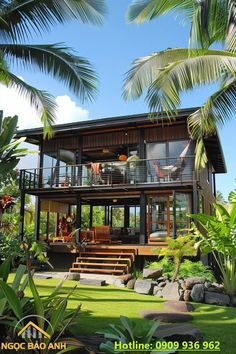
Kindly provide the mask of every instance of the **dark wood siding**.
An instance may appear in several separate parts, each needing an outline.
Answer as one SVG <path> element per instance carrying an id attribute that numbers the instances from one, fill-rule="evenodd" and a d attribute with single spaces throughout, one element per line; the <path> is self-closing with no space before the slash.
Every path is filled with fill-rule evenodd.
<path id="1" fill-rule="evenodd" d="M 84 135 L 83 140 L 83 148 L 92 148 L 108 146 L 119 146 L 125 144 L 137 144 L 139 141 L 139 131 L 137 130 L 121 130 L 123 131 L 119 131 L 104 133 L 98 134 Z"/>
<path id="2" fill-rule="evenodd" d="M 169 126 L 155 127 L 145 129 L 145 138 L 146 142 L 164 141 L 169 140 L 187 139 L 190 137 L 189 136 L 186 124 L 177 124 L 173 126 Z"/>

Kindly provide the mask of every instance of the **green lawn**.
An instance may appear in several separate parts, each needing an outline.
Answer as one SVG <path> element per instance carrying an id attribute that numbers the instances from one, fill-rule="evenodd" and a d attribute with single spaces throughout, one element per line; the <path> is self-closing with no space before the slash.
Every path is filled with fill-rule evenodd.
<path id="1" fill-rule="evenodd" d="M 69 303 L 69 307 L 73 308 L 78 304 L 83 304 L 75 333 L 91 333 L 106 327 L 110 323 L 115 323 L 121 314 L 141 321 L 139 313 L 141 309 L 158 309 L 162 308 L 163 300 L 153 296 L 141 295 L 136 293 L 131 290 L 117 288 L 113 286 L 95 287 L 81 285 L 77 282 L 73 281 L 66 281 L 62 289 L 65 293 L 77 284 L 78 286 Z M 221 307 L 210 305 L 195 305 L 197 309 L 193 312 L 194 320 L 192 323 L 202 330 L 205 335 L 205 340 L 219 340 L 221 343 L 221 352 L 225 354 L 231 354 L 236 353 L 236 341 L 235 337 L 236 321 L 236 308 Z M 60 280 L 56 279 L 36 279 L 37 288 L 41 295 L 49 294 Z"/>

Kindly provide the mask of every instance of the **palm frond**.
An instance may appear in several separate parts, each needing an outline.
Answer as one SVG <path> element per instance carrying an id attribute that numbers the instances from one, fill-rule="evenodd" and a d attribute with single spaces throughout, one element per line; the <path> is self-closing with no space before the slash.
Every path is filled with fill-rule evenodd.
<path id="1" fill-rule="evenodd" d="M 8 87 L 11 87 L 17 90 L 19 94 L 28 99 L 30 103 L 37 111 L 41 112 L 41 120 L 44 126 L 44 137 L 50 137 L 52 134 L 52 125 L 56 118 L 56 105 L 54 97 L 45 91 L 39 90 L 32 86 L 31 86 L 10 72 L 0 68 L 0 81 L 8 82 Z"/>
<path id="2" fill-rule="evenodd" d="M 195 2 L 194 11 L 192 19 L 190 35 L 190 39 L 189 40 L 191 48 L 209 48 L 212 43 L 217 42 L 223 42 L 225 38 L 226 29 L 227 25 L 227 16 L 228 18 L 227 8 L 225 0 L 202 0 L 204 1 Z"/>
<path id="3" fill-rule="evenodd" d="M 194 8 L 193 5 L 194 2 L 191 0 L 181 0 L 183 1 L 175 0 L 134 0 L 130 5 L 127 12 L 127 17 L 129 21 L 133 21 L 137 23 L 142 23 L 153 19 L 159 16 L 171 11 L 183 13 L 189 17 L 192 17 Z"/>
<path id="4" fill-rule="evenodd" d="M 191 115 L 188 120 L 189 127 L 192 134 L 195 139 L 199 139 L 202 135 L 203 136 L 207 134 L 211 135 L 216 132 L 216 125 L 222 126 L 236 114 L 236 78 L 229 83 L 220 88 L 219 90 L 209 97 L 202 107 Z"/>
<path id="5" fill-rule="evenodd" d="M 37 0 L 13 0 L 11 1 L 4 1 L 0 7 L 0 36 L 13 40 L 13 41 L 20 40 L 22 41 L 32 36 L 32 32 L 38 33 L 42 33 L 50 29 L 49 28 L 58 23 L 63 23 L 67 20 L 72 19 L 78 19 L 85 23 L 89 22 L 95 24 L 100 24 L 103 20 L 104 15 L 106 11 L 105 0 L 49 0 L 45 1 Z"/>
<path id="6" fill-rule="evenodd" d="M 228 21 L 227 26 L 226 45 L 226 49 L 233 52 L 236 52 L 236 4 L 235 0 L 228 0 Z"/>
<path id="7" fill-rule="evenodd" d="M 96 84 L 97 80 L 96 75 L 92 69 L 88 60 L 84 58 L 74 55 L 64 44 L 42 45 L 8 44 L 0 44 L 0 50 L 4 55 L 5 60 L 7 59 L 8 62 L 15 61 L 17 65 L 21 64 L 24 68 L 31 69 L 33 65 L 42 72 L 50 75 L 57 79 L 66 85 L 83 101 L 87 99 L 91 101 L 96 92 Z"/>
<path id="8" fill-rule="evenodd" d="M 222 76 L 228 73 L 231 75 L 236 71 L 236 56 L 229 52 L 221 51 L 208 50 L 205 55 L 192 57 L 182 60 L 174 62 L 161 70 L 157 78 L 149 88 L 146 97 L 149 107 L 151 111 L 171 111 L 176 109 L 180 103 L 180 96 L 181 92 L 192 89 L 197 86 L 202 86 L 211 83 L 219 82 Z"/>
<path id="9" fill-rule="evenodd" d="M 183 59 L 188 58 L 189 54 L 188 49 L 178 48 L 173 49 L 168 49 L 164 51 L 154 53 L 148 56 L 139 58 L 135 60 L 132 64 L 132 68 L 127 72 L 123 88 L 123 96 L 126 100 L 138 98 L 142 95 L 144 90 L 148 88 L 155 80 L 160 70 L 171 63 L 175 60 L 179 60 Z"/>

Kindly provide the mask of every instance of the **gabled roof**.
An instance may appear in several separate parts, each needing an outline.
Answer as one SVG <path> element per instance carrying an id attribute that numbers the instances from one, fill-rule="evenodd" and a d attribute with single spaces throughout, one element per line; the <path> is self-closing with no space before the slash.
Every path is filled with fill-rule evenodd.
<path id="1" fill-rule="evenodd" d="M 122 116 L 96 119 L 56 125 L 53 128 L 55 136 L 65 133 L 68 135 L 72 135 L 82 133 L 86 133 L 86 131 L 97 130 L 101 130 L 106 128 L 113 129 L 111 128 L 133 127 L 147 124 L 148 118 L 151 125 L 154 122 L 150 120 L 150 113 L 144 113 L 142 114 L 137 114 Z M 226 165 L 218 133 L 204 139 L 207 152 L 216 173 L 226 173 Z M 39 128 L 27 129 L 18 131 L 17 136 L 20 137 L 26 137 L 27 142 L 38 145 L 43 139 L 43 127 Z M 180 120 L 185 121 L 189 115 L 198 109 L 198 107 L 190 108 L 180 109 L 172 119 L 176 121 Z M 156 122 L 167 122 L 171 124 L 170 120 L 165 113 L 157 113 L 159 114 L 154 116 Z"/>

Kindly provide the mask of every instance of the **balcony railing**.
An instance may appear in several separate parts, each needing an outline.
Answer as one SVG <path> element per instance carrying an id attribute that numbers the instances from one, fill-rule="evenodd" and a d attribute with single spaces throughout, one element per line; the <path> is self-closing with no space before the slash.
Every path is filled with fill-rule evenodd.
<path id="1" fill-rule="evenodd" d="M 189 181 L 193 181 L 194 175 L 193 169 L 194 163 L 194 156 L 179 158 L 151 159 L 129 161 L 107 162 L 60 166 L 59 164 L 53 167 L 45 168 L 21 170 L 20 185 L 21 189 L 36 189 L 77 187 L 125 185 L 139 184 L 170 183 Z"/>

